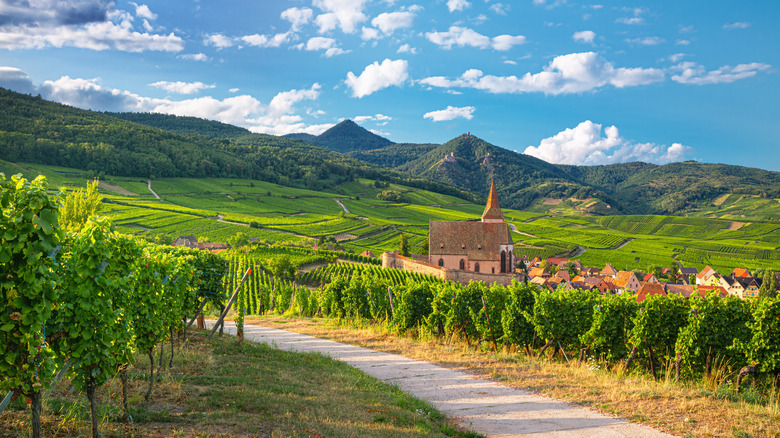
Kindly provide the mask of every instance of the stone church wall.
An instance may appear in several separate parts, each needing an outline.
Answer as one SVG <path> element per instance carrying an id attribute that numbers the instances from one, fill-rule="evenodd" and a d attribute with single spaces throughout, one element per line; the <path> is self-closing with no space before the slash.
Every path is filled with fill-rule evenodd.
<path id="1" fill-rule="evenodd" d="M 393 252 L 386 252 L 382 254 L 382 266 L 430 275 L 446 280 L 458 282 L 465 285 L 470 281 L 481 281 L 488 285 L 495 283 L 503 285 L 510 285 L 513 279 L 517 279 L 516 275 L 508 274 L 499 274 L 479 273 L 471 271 L 465 271 L 443 268 L 434 265 L 424 261 L 409 257 L 402 256 L 395 251 Z"/>

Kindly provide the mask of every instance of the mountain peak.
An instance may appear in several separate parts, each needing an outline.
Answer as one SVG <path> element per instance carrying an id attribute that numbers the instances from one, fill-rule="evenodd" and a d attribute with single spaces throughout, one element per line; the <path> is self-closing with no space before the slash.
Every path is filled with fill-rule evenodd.
<path id="1" fill-rule="evenodd" d="M 358 150 L 360 151 L 378 149 L 395 143 L 385 138 L 375 134 L 360 126 L 350 119 L 346 119 L 317 136 L 313 143 L 333 151 L 344 153 Z"/>

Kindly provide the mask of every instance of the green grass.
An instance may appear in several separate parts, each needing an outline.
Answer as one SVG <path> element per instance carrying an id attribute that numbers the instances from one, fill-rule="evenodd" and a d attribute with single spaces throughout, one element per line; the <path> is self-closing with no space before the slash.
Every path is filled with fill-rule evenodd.
<path id="1" fill-rule="evenodd" d="M 472 433 L 455 431 L 443 415 L 427 403 L 405 394 L 396 387 L 388 385 L 345 364 L 318 354 L 293 353 L 250 342 L 239 342 L 229 336 L 207 340 L 203 332 L 196 332 L 187 350 L 177 349 L 173 368 L 162 370 L 149 403 L 142 398 L 147 386 L 149 361 L 144 355 L 139 355 L 134 367 L 129 370 L 129 397 L 132 425 L 121 425 L 120 385 L 116 378 L 98 390 L 100 431 L 105 436 L 170 436 L 193 437 L 242 436 L 421 437 L 478 436 Z M 67 379 L 55 387 L 46 400 L 43 415 L 43 436 L 74 437 L 86 436 L 89 431 L 89 412 L 83 395 L 71 390 Z M 0 436 L 26 436 L 29 426 L 29 409 L 19 400 L 4 416 Z"/>

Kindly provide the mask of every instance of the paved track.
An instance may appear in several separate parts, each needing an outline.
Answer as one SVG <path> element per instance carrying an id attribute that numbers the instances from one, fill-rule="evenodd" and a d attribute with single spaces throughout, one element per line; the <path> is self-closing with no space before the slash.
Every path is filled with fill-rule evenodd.
<path id="1" fill-rule="evenodd" d="M 503 386 L 498 383 L 428 363 L 399 356 L 326 340 L 283 330 L 252 325 L 245 325 L 245 339 L 268 344 L 289 351 L 320 353 L 346 363 L 368 374 L 393 385 L 418 398 L 426 400 L 439 410 L 462 426 L 490 437 L 554 437 L 561 438 L 584 437 L 673 437 L 648 427 L 628 422 L 623 419 L 611 417 L 525 391 Z M 226 323 L 225 332 L 236 333 L 234 324 Z M 213 320 L 206 324 L 211 327 Z"/>

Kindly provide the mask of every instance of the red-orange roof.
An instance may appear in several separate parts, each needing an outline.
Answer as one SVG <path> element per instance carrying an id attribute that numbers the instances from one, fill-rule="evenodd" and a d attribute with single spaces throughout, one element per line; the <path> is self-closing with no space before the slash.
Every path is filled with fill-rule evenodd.
<path id="1" fill-rule="evenodd" d="M 652 295 L 661 295 L 666 296 L 667 294 L 664 290 L 663 285 L 656 283 L 645 283 L 637 292 L 637 302 L 640 303 Z"/>
<path id="2" fill-rule="evenodd" d="M 495 223 L 490 223 L 471 221 L 429 221 L 429 255 L 455 255 L 468 254 L 469 259 L 473 261 L 486 260 L 495 260 L 500 253 L 500 245 L 513 244 L 508 226 L 505 222 Z"/>
<path id="3" fill-rule="evenodd" d="M 492 181 L 489 195 L 485 209 L 482 215 L 482 220 L 491 219 L 499 219 L 503 221 L 504 217 L 502 213 L 499 205 L 497 192 L 495 187 L 495 183 L 496 182 Z"/>

